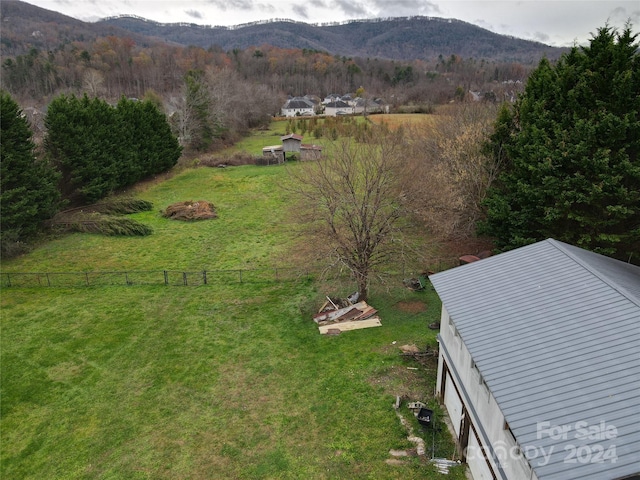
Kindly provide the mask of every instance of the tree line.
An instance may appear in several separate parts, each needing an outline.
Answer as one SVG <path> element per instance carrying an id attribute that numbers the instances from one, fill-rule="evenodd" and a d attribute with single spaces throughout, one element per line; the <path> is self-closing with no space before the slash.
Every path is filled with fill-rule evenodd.
<path id="1" fill-rule="evenodd" d="M 525 90 L 516 100 L 494 111 L 480 104 L 462 104 L 434 126 L 396 131 L 389 138 L 377 131 L 354 130 L 355 142 L 365 143 L 394 138 L 394 157 L 403 159 L 401 190 L 394 188 L 391 193 L 414 215 L 421 219 L 430 231 L 445 237 L 488 235 L 501 252 L 550 237 L 631 262 L 640 263 L 640 113 L 640 56 L 636 37 L 629 26 L 619 33 L 608 27 L 600 28 L 587 47 L 575 47 L 555 64 L 543 59 L 527 80 Z M 5 227 L 5 213 L 16 211 L 19 239 L 23 221 L 27 233 L 56 207 L 57 195 L 73 201 L 90 201 L 169 163 L 158 163 L 152 155 L 142 160 L 129 150 L 151 151 L 153 145 L 163 145 L 169 153 L 162 161 L 180 153 L 177 143 L 157 141 L 137 143 L 151 125 L 159 125 L 165 117 L 151 107 L 153 96 L 148 93 L 146 101 L 121 100 L 117 107 L 107 107 L 103 100 L 63 96 L 51 103 L 46 122 L 57 137 L 48 136 L 43 144 L 49 156 L 36 160 L 28 134 L 28 124 L 3 94 L 2 131 L 2 235 L 13 230 Z M 228 77 L 208 68 L 187 72 L 183 99 L 190 99 L 167 122 L 184 122 L 180 135 L 206 144 L 224 133 L 232 112 L 223 94 L 226 84 L 240 77 L 237 71 L 226 70 Z M 103 122 L 122 134 L 129 148 L 115 148 L 107 155 L 99 150 L 119 139 L 100 127 Z M 146 119 L 135 134 L 121 130 L 126 118 Z M 80 134 L 68 126 L 91 121 L 91 117 L 101 118 Z M 52 191 L 56 175 L 64 175 L 65 191 Z M 332 220 L 346 215 L 325 199 Z M 72 146 L 57 146 L 58 137 L 76 140 Z M 367 259 L 375 258 L 375 245 L 367 244 Z M 163 140 L 172 135 L 169 126 L 162 125 Z M 388 221 L 397 219 L 394 202 L 385 203 L 394 214 Z M 379 144 L 366 155 L 373 156 L 383 147 Z M 87 164 L 70 160 L 81 156 L 88 159 Z M 290 130 L 304 128 L 292 121 L 289 125 Z M 353 261 L 343 258 L 343 262 L 355 269 Z M 349 161 L 347 148 L 340 160 Z M 96 140 L 96 135 L 105 135 L 103 143 Z M 23 200 L 29 195 L 34 195 L 32 203 Z M 404 69 L 400 77 L 413 75 Z M 320 127 L 308 124 L 307 131 Z M 332 136 L 331 128 L 321 134 Z M 385 185 L 394 183 L 386 176 Z M 385 234 L 376 238 L 384 242 Z"/>
<path id="2" fill-rule="evenodd" d="M 0 107 L 2 143 L 0 147 L 1 166 L 0 189 L 0 238 L 3 256 L 20 250 L 20 245 L 34 236 L 42 227 L 44 221 L 49 219 L 64 206 L 74 206 L 91 204 L 117 191 L 152 175 L 166 171 L 176 164 L 181 154 L 181 148 L 173 134 L 164 114 L 150 101 L 136 101 L 122 98 L 115 107 L 97 98 L 67 96 L 63 95 L 54 99 L 49 106 L 45 120 L 47 131 L 41 155 L 37 155 L 29 123 L 16 102 L 6 91 L 0 93 Z"/>
<path id="3" fill-rule="evenodd" d="M 461 57 L 457 55 L 441 56 L 432 60 L 398 61 L 373 58 L 346 57 L 309 49 L 287 49 L 267 45 L 224 51 L 219 48 L 184 47 L 161 44 L 141 46 L 129 38 L 108 36 L 92 41 L 66 43 L 46 51 L 33 48 L 26 54 L 3 58 L 1 85 L 23 104 L 43 105 L 60 93 L 88 94 L 114 102 L 122 96 L 142 98 L 151 90 L 162 98 L 171 114 L 170 104 L 180 97 L 189 71 L 200 71 L 209 76 L 236 74 L 233 81 L 241 93 L 231 90 L 225 95 L 236 95 L 250 105 L 266 93 L 278 99 L 264 113 L 276 114 L 287 96 L 313 94 L 321 97 L 334 93 L 345 94 L 363 86 L 372 94 L 393 104 L 416 103 L 443 103 L 455 98 L 457 88 L 491 92 L 499 99 L 512 94 L 518 82 L 523 82 L 531 69 L 529 65 Z M 247 99 L 246 92 L 253 92 Z"/>
<path id="4" fill-rule="evenodd" d="M 530 77 L 524 91 L 514 104 L 506 103 L 492 111 L 477 104 L 461 104 L 434 126 L 391 132 L 371 131 L 359 140 L 340 141 L 327 160 L 294 172 L 294 192 L 298 194 L 300 223 L 308 231 L 310 255 L 316 256 L 321 252 L 354 274 L 361 298 L 367 298 L 369 280 L 383 262 L 403 254 L 401 218 L 408 216 L 421 220 L 428 231 L 444 239 L 489 236 L 499 253 L 549 238 L 553 238 L 627 262 L 640 264 L 640 48 L 629 26 L 620 33 L 603 26 L 586 47 L 575 47 L 555 65 L 543 59 Z"/>

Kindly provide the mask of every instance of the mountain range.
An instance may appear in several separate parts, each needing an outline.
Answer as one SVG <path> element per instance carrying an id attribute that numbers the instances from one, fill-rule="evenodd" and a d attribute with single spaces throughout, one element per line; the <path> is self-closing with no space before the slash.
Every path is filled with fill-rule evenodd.
<path id="1" fill-rule="evenodd" d="M 141 46 L 162 42 L 176 45 L 218 48 L 226 51 L 271 45 L 281 48 L 302 49 L 327 52 L 338 56 L 376 58 L 398 60 L 428 60 L 455 55 L 462 57 L 529 64 L 535 63 L 544 56 L 553 60 L 566 50 L 537 42 L 501 35 L 459 20 L 420 16 L 365 20 L 328 24 L 310 24 L 285 20 L 273 20 L 246 24 L 234 27 L 212 27 L 193 24 L 164 24 L 133 16 L 110 17 L 93 23 L 85 22 L 17 0 L 3 0 L 0 4 L 1 29 L 0 34 L 2 56 L 13 56 L 26 53 L 32 48 L 50 50 L 74 41 L 87 41 L 109 35 L 130 38 Z"/>

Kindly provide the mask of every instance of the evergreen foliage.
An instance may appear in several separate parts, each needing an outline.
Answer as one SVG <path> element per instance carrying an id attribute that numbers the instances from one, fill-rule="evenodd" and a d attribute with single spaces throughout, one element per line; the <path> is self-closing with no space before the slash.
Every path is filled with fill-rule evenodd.
<path id="1" fill-rule="evenodd" d="M 63 95 L 51 101 L 45 121 L 47 132 L 45 143 L 46 152 L 62 173 L 61 192 L 73 204 L 80 205 L 95 202 L 118 189 L 129 186 L 144 178 L 167 170 L 177 163 L 181 150 L 177 140 L 172 135 L 165 117 L 150 101 L 140 102 L 123 98 L 116 107 L 112 107 L 103 100 L 96 98 L 68 96 Z"/>
<path id="2" fill-rule="evenodd" d="M 504 163 L 505 167 L 496 185 L 490 190 L 486 203 L 487 217 L 478 231 L 495 237 L 498 250 L 507 250 L 550 237 L 625 260 L 636 254 L 632 261 L 640 262 L 640 161 L 637 156 L 640 149 L 640 55 L 636 38 L 628 25 L 621 34 L 608 27 L 600 28 L 587 47 L 575 47 L 555 65 L 543 59 L 529 79 L 525 90 L 513 107 L 503 109 L 498 116 L 495 131 L 486 150 Z"/>
<path id="3" fill-rule="evenodd" d="M 185 76 L 185 89 L 186 103 L 189 116 L 192 121 L 192 128 L 190 142 L 190 146 L 196 150 L 205 150 L 210 146 L 213 141 L 214 137 L 213 119 L 210 113 L 212 100 L 204 80 L 204 72 L 197 70 L 191 70 Z"/>
<path id="4" fill-rule="evenodd" d="M 56 186 L 58 174 L 48 163 L 37 160 L 34 154 L 34 145 L 31 139 L 32 135 L 28 122 L 21 114 L 18 104 L 5 92 L 0 92 L 0 139 L 0 240 L 3 255 L 13 254 L 16 242 L 22 242 L 39 230 L 43 221 L 54 215 L 59 204 L 60 196 Z"/>
<path id="5" fill-rule="evenodd" d="M 91 233 L 109 236 L 146 236 L 153 233 L 153 229 L 149 226 L 128 218 L 105 215 L 98 213 L 80 213 L 70 217 L 55 221 L 51 226 L 59 231 L 70 232 Z"/>
<path id="6" fill-rule="evenodd" d="M 129 214 L 152 210 L 153 206 L 151 202 L 145 200 L 133 198 L 122 198 L 114 200 L 87 206 L 78 207 L 60 212 L 59 216 L 71 215 L 78 211 L 107 214 Z"/>

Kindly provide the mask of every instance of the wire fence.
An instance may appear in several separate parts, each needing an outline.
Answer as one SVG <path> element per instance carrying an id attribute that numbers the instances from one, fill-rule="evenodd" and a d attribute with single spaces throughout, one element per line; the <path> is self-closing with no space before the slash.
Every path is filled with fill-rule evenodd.
<path id="1" fill-rule="evenodd" d="M 144 285 L 191 286 L 201 286 L 213 284 L 252 283 L 260 283 L 286 281 L 302 281 L 323 276 L 326 272 L 322 267 L 303 269 L 292 267 L 280 267 L 276 268 L 186 271 L 167 270 L 98 272 L 0 272 L 0 288 L 73 287 L 123 286 Z M 438 259 L 430 263 L 429 270 L 436 272 L 450 268 L 458 264 L 458 259 Z M 395 276 L 414 276 L 420 274 L 407 271 L 404 265 L 399 272 L 387 272 Z M 344 272 L 339 276 L 346 278 L 351 276 L 349 272 Z"/>

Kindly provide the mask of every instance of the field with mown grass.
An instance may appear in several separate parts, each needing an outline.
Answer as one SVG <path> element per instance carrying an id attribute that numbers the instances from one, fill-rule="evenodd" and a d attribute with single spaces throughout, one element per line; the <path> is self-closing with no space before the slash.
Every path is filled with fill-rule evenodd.
<path id="1" fill-rule="evenodd" d="M 251 135 L 241 140 L 225 151 L 226 155 L 238 152 L 243 152 L 253 155 L 262 155 L 262 148 L 267 146 L 280 145 L 282 136 L 287 134 L 287 128 L 293 126 L 296 134 L 303 134 L 303 143 L 319 145 L 329 149 L 332 141 L 326 136 L 316 137 L 310 129 L 302 132 L 300 127 L 304 123 L 310 125 L 314 120 L 320 126 L 327 120 L 322 116 L 317 117 L 293 117 L 288 120 L 281 119 L 271 122 L 270 127 L 266 129 L 254 131 Z M 366 117 L 360 116 L 338 117 L 337 121 L 356 124 L 361 124 L 367 122 L 377 125 L 385 125 L 393 131 L 401 126 L 408 127 L 424 127 L 429 128 L 436 125 L 440 115 L 446 115 L 449 110 L 448 106 L 440 106 L 435 114 L 409 113 L 377 114 L 371 114 Z"/>
<path id="2" fill-rule="evenodd" d="M 432 397 L 435 380 L 435 363 L 420 364 L 399 354 L 399 345 L 436 346 L 435 333 L 426 326 L 440 318 L 440 304 L 434 291 L 412 292 L 402 287 L 401 279 L 374 287 L 369 303 L 379 310 L 383 326 L 322 337 L 311 318 L 327 295 L 345 295 L 354 290 L 349 282 L 302 277 L 282 280 L 213 282 L 200 286 L 133 285 L 67 288 L 3 288 L 1 292 L 1 478 L 14 479 L 440 479 L 440 475 L 428 464 L 414 456 L 397 465 L 388 464 L 389 450 L 413 448 L 392 407 L 396 395 L 427 402 L 441 413 Z M 185 169 L 168 180 L 135 190 L 136 196 L 154 203 L 154 210 L 132 216 L 155 229 L 151 236 L 123 238 L 71 233 L 42 244 L 29 254 L 1 264 L 3 272 L 62 271 L 68 272 L 182 269 L 202 270 L 260 268 L 289 265 L 305 269 L 296 255 L 296 234 L 288 215 L 290 200 L 281 187 L 287 166 Z M 211 201 L 217 207 L 218 219 L 185 224 L 164 218 L 158 212 L 173 202 L 199 199 Z M 446 429 L 435 435 L 434 452 L 439 458 L 453 455 L 453 445 Z M 422 432 L 415 421 L 415 430 L 424 436 L 430 451 L 433 432 Z M 443 478 L 465 478 L 460 469 Z M 414 422 L 405 406 L 401 413 Z"/>

